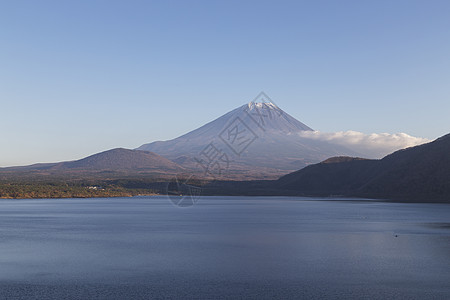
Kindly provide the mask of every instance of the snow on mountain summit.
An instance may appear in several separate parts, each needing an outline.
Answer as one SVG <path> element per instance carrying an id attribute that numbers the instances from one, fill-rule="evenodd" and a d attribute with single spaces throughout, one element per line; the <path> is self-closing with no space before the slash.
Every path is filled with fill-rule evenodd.
<path id="1" fill-rule="evenodd" d="M 240 117 L 247 123 L 251 125 L 257 124 L 258 127 L 264 131 L 269 131 L 273 130 L 286 133 L 289 133 L 301 131 L 312 131 L 312 129 L 288 114 L 272 102 L 255 102 L 253 101 L 241 107 Z"/>
<path id="2" fill-rule="evenodd" d="M 267 109 L 280 110 L 274 103 L 270 102 L 258 102 L 252 101 L 247 104 L 249 110 L 260 109 Z"/>

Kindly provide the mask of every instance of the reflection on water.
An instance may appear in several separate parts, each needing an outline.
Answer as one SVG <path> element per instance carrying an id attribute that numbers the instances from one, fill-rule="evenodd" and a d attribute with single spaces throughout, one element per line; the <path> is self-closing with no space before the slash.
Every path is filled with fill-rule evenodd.
<path id="1" fill-rule="evenodd" d="M 0 298 L 10 297 L 47 298 L 102 298 L 106 299 L 175 297 L 180 298 L 319 298 L 450 298 L 450 204 L 400 204 L 369 201 L 327 201 L 309 198 L 233 197 L 203 197 L 195 207 L 186 209 L 176 208 L 164 196 L 108 199 L 0 200 Z"/>

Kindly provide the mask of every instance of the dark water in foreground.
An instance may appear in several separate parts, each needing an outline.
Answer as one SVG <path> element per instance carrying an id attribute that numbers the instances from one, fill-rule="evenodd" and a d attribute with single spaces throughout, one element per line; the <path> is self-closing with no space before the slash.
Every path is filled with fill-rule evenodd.
<path id="1" fill-rule="evenodd" d="M 333 201 L 303 198 L 237 197 L 204 197 L 193 208 L 176 208 L 165 197 L 137 197 L 139 198 L 44 200 L 0 200 L 0 299 L 60 299 L 199 298 L 211 299 L 218 298 L 301 298 L 450 299 L 450 204 L 401 204 L 364 201 Z"/>

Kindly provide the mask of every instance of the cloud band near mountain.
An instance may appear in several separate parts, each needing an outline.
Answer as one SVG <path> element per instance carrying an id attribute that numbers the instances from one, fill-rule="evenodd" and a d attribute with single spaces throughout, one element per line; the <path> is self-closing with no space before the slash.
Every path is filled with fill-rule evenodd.
<path id="1" fill-rule="evenodd" d="M 429 139 L 411 136 L 405 133 L 397 133 L 393 134 L 385 133 L 378 133 L 366 134 L 355 131 L 343 131 L 331 133 L 316 131 L 303 131 L 298 134 L 305 138 L 306 138 L 324 141 L 344 146 L 360 153 L 371 156 L 367 158 L 381 158 L 397 150 L 418 145 L 429 142 L 431 141 Z"/>

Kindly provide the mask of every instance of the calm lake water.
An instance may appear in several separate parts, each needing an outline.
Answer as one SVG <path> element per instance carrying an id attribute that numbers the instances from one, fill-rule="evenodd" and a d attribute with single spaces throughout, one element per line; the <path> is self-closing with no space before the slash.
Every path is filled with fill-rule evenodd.
<path id="1" fill-rule="evenodd" d="M 166 197 L 137 197 L 133 198 L 25 200 L 0 200 L 0 299 L 86 299 L 167 298 L 198 299 L 245 298 L 255 299 L 270 298 L 297 299 L 301 298 L 440 299 L 450 299 L 450 204 L 407 204 L 387 203 L 364 200 L 321 199 L 285 197 L 202 197 L 193 208 L 177 208 Z"/>

